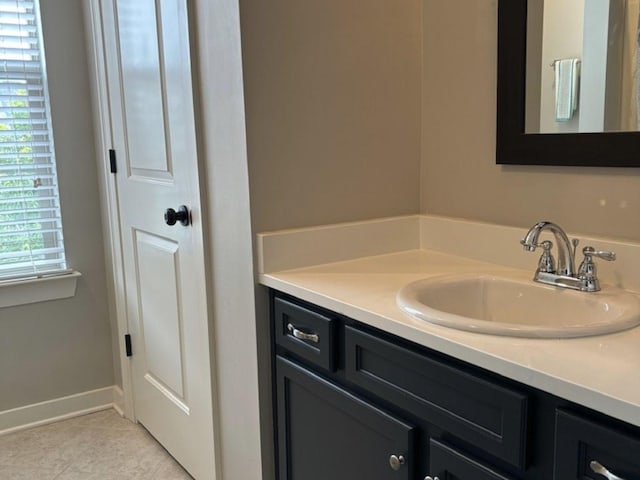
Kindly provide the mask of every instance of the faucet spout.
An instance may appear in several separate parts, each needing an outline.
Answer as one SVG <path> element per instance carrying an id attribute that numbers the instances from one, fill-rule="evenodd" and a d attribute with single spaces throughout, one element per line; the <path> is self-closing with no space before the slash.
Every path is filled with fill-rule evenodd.
<path id="1" fill-rule="evenodd" d="M 543 221 L 534 225 L 527 233 L 521 243 L 526 251 L 534 252 L 536 248 L 541 245 L 539 238 L 540 234 L 545 231 L 550 231 L 555 237 L 557 248 L 557 274 L 567 276 L 575 276 L 575 271 L 574 249 L 572 243 L 562 228 L 553 222 Z"/>

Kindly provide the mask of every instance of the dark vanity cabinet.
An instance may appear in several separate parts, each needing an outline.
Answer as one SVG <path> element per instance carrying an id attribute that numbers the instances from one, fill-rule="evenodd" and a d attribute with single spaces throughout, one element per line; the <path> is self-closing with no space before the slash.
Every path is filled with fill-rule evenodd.
<path id="1" fill-rule="evenodd" d="M 314 480 L 350 480 L 358 478 L 375 480 L 412 479 L 411 474 L 415 427 L 410 424 L 300 366 L 279 357 L 276 363 L 277 378 L 278 416 L 282 428 L 278 430 L 280 478 Z"/>
<path id="2" fill-rule="evenodd" d="M 274 404 L 278 480 L 606 480 L 606 476 L 594 472 L 591 467 L 593 460 L 624 480 L 640 480 L 640 429 L 414 344 L 359 323 L 353 320 L 278 292 L 271 291 L 271 311 L 274 346 Z"/>

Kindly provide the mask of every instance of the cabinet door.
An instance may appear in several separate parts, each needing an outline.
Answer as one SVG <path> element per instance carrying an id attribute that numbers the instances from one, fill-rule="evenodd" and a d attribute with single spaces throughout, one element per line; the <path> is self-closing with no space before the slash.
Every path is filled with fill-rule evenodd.
<path id="1" fill-rule="evenodd" d="M 432 479 L 447 480 L 451 479 L 462 480 L 514 480 L 510 477 L 507 477 L 493 469 L 467 456 L 445 444 L 431 438 L 430 445 L 430 475 Z"/>
<path id="2" fill-rule="evenodd" d="M 554 480 L 604 480 L 606 476 L 598 473 L 600 470 L 594 462 L 601 465 L 613 474 L 624 480 L 640 480 L 640 437 L 628 435 L 608 425 L 599 423 L 567 411 L 558 410 L 556 416 L 556 427 Z"/>
<path id="3" fill-rule="evenodd" d="M 304 368 L 277 356 L 277 420 L 278 436 L 279 480 L 410 480 L 412 476 L 414 427 L 394 417 Z"/>

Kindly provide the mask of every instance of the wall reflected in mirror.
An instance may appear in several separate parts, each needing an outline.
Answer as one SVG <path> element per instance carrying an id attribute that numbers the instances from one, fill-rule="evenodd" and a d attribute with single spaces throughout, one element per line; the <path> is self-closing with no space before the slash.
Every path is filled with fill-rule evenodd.
<path id="1" fill-rule="evenodd" d="M 639 30 L 640 0 L 529 0 L 527 8 L 526 120 L 525 133 L 568 133 L 640 131 L 640 89 Z"/>

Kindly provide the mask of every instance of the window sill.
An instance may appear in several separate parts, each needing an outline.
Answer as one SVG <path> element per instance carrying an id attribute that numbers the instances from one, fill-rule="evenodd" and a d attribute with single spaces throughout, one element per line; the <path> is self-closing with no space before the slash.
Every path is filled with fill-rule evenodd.
<path id="1" fill-rule="evenodd" d="M 81 276 L 80 272 L 74 271 L 68 274 L 63 275 L 12 281 L 13 282 L 0 283 L 0 308 L 22 305 L 46 301 L 73 297 L 76 291 L 77 279 Z"/>

